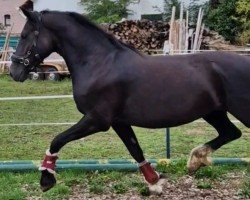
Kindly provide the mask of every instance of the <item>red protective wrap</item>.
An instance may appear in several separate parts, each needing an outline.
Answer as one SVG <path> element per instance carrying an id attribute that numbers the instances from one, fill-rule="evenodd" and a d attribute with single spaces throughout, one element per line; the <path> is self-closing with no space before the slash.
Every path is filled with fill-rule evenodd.
<path id="1" fill-rule="evenodd" d="M 146 163 L 143 165 L 139 167 L 141 172 L 143 173 L 145 179 L 148 183 L 153 184 L 157 183 L 160 178 L 159 175 L 150 164 L 151 163 L 146 162 L 148 163 Z"/>
<path id="2" fill-rule="evenodd" d="M 46 155 L 42 163 L 41 168 L 44 169 L 48 169 L 54 171 L 55 171 L 55 168 L 56 164 L 55 166 L 56 161 L 58 158 L 58 156 Z"/>

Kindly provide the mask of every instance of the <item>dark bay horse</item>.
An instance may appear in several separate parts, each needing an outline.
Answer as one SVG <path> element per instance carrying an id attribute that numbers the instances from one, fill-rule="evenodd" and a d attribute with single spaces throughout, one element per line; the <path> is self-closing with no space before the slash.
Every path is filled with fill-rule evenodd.
<path id="1" fill-rule="evenodd" d="M 26 24 L 21 34 L 21 38 L 15 53 L 12 58 L 12 64 L 10 68 L 10 73 L 14 80 L 22 82 L 26 80 L 31 69 L 38 64 L 52 52 L 57 52 L 64 58 L 69 69 L 72 79 L 74 99 L 78 109 L 84 116 L 78 123 L 54 138 L 42 164 L 41 168 L 42 174 L 40 183 L 43 191 L 50 189 L 56 182 L 54 175 L 55 164 L 59 150 L 70 141 L 76 140 L 97 132 L 106 131 L 112 127 L 124 143 L 131 155 L 138 163 L 140 169 L 148 183 L 153 184 L 157 183 L 160 177 L 146 160 L 131 126 L 154 128 L 172 127 L 188 123 L 200 118 L 204 119 L 218 131 L 218 137 L 192 150 L 188 164 L 189 171 L 194 172 L 201 166 L 209 164 L 208 154 L 216 150 L 225 144 L 240 137 L 242 132 L 227 118 L 227 112 L 231 113 L 246 126 L 250 128 L 250 58 L 230 53 L 215 52 L 178 56 L 165 56 L 153 57 L 142 54 L 117 40 L 105 32 L 81 15 L 70 12 L 44 11 L 40 12 L 23 11 L 27 18 Z"/>

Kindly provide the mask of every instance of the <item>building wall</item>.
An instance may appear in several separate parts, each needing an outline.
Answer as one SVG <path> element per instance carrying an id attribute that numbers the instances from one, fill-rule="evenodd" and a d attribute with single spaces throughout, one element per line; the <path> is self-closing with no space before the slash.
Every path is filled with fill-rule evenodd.
<path id="1" fill-rule="evenodd" d="M 145 15 L 146 14 L 150 15 L 155 14 L 159 14 L 163 13 L 164 7 L 164 0 L 141 0 L 137 2 L 139 3 L 131 3 L 128 7 L 129 10 L 131 10 L 131 14 L 128 17 L 128 19 L 138 20 L 141 19 L 141 15 Z"/>
<path id="2" fill-rule="evenodd" d="M 82 13 L 84 12 L 84 8 L 83 7 L 80 3 L 80 0 L 45 0 L 34 0 L 34 10 L 35 10 L 39 11 L 48 9 L 51 10 L 69 11 L 73 11 L 75 12 Z"/>
<path id="3" fill-rule="evenodd" d="M 138 2 L 136 3 L 131 3 L 128 7 L 128 9 L 132 11 L 130 15 L 129 14 L 128 19 L 136 20 L 140 20 L 141 19 L 141 15 L 153 15 L 162 14 L 164 11 L 164 0 L 138 0 Z M 181 0 L 182 3 L 187 6 L 191 1 L 192 0 Z M 205 2 L 209 0 L 199 0 L 200 3 L 204 3 Z"/>
<path id="4" fill-rule="evenodd" d="M 25 1 L 23 0 L 0 0 L 0 23 L 4 24 L 4 15 L 9 14 L 11 18 L 10 17 L 11 23 L 11 24 L 14 23 L 13 30 L 12 28 L 12 33 L 15 34 L 20 33 L 25 23 L 25 19 L 20 15 L 18 10 L 16 9 Z M 9 28 L 8 26 L 7 28 Z"/>
<path id="5" fill-rule="evenodd" d="M 12 33 L 17 34 L 15 33 L 20 33 L 25 23 L 25 19 L 20 15 L 17 9 L 20 5 L 24 3 L 25 0 L 0 0 L 0 23 L 4 24 L 4 15 L 9 14 L 11 17 L 11 23 L 15 23 L 13 28 Z M 80 13 L 84 13 L 84 7 L 79 4 L 80 0 L 33 0 L 34 4 L 34 9 L 38 11 L 49 9 L 49 10 L 72 11 Z M 164 9 L 164 0 L 138 0 L 138 3 L 135 3 L 128 6 L 128 9 L 132 10 L 132 13 L 127 18 L 135 20 L 141 19 L 141 15 L 150 14 L 148 15 L 155 14 L 161 14 Z M 185 3 L 189 3 L 191 0 L 181 0 Z M 200 0 L 200 2 L 204 2 L 208 0 Z"/>

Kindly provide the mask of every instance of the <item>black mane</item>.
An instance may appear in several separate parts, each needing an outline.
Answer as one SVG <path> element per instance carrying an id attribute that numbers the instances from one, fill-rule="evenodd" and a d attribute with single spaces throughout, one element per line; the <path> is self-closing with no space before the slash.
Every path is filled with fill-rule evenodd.
<path id="1" fill-rule="evenodd" d="M 73 12 L 63 12 L 73 18 L 80 24 L 84 26 L 97 31 L 103 35 L 105 37 L 116 47 L 120 49 L 122 49 L 125 47 L 126 47 L 140 54 L 140 53 L 136 48 L 131 45 L 124 43 L 121 41 L 117 39 L 112 35 L 106 32 L 101 28 L 99 27 L 88 19 L 88 18 L 80 14 Z M 45 10 L 41 12 L 44 13 L 56 13 L 59 11 L 51 11 Z"/>

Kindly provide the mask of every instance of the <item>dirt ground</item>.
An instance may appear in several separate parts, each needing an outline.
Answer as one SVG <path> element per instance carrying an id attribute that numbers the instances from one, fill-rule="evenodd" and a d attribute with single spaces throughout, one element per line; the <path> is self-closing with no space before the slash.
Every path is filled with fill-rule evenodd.
<path id="1" fill-rule="evenodd" d="M 111 192 L 107 192 L 101 195 L 89 193 L 87 188 L 83 188 L 81 185 L 77 185 L 74 187 L 69 199 L 72 200 L 112 200 L 139 200 L 143 199 L 156 200 L 164 199 L 173 200 L 230 200 L 247 199 L 240 195 L 240 189 L 242 177 L 246 174 L 235 174 L 231 173 L 233 174 L 229 174 L 228 178 L 224 180 L 213 180 L 213 182 L 206 185 L 206 180 L 201 180 L 197 181 L 194 177 L 190 176 L 184 176 L 175 181 L 166 179 L 166 182 L 163 187 L 163 193 L 159 196 L 157 195 L 143 196 L 137 191 L 131 190 L 123 194 L 116 194 Z"/>

